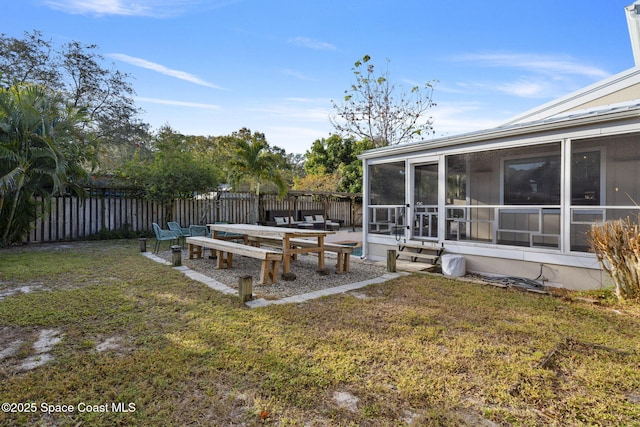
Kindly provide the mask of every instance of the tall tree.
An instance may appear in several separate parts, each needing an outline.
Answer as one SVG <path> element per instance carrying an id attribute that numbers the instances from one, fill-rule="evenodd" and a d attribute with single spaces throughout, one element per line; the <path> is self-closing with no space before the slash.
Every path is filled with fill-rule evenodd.
<path id="1" fill-rule="evenodd" d="M 277 147 L 270 147 L 263 133 L 256 132 L 252 134 L 249 129 L 244 128 L 232 135 L 235 140 L 235 148 L 231 159 L 228 164 L 231 182 L 238 184 L 243 180 L 247 181 L 255 192 L 256 197 L 252 222 L 257 222 L 259 218 L 259 211 L 258 207 L 261 185 L 267 182 L 277 185 L 279 196 L 285 196 L 288 186 L 281 171 L 287 164 L 282 150 Z"/>
<path id="2" fill-rule="evenodd" d="M 237 185 L 243 181 L 248 182 L 252 190 L 259 196 L 262 184 L 269 183 L 275 184 L 281 197 L 286 194 L 287 184 L 281 171 L 287 164 L 281 149 L 269 145 L 263 133 L 256 132 L 252 134 L 249 129 L 245 128 L 231 134 L 235 141 L 233 153 L 228 165 L 228 169 L 231 182 Z"/>
<path id="3" fill-rule="evenodd" d="M 287 169 L 285 172 L 287 176 L 287 180 L 291 185 L 298 179 L 304 178 L 306 174 L 304 167 L 305 159 L 305 155 L 300 153 L 290 153 L 286 155 Z"/>
<path id="4" fill-rule="evenodd" d="M 339 180 L 338 173 L 328 174 L 309 174 L 303 177 L 298 178 L 294 180 L 294 190 L 316 192 L 334 192 L 339 191 L 336 186 L 336 184 Z"/>
<path id="5" fill-rule="evenodd" d="M 306 159 L 304 166 L 308 176 L 316 177 L 296 182 L 296 188 L 303 189 L 299 186 L 309 183 L 315 185 L 322 184 L 326 191 L 327 181 L 319 177 L 326 175 L 334 177 L 332 191 L 355 192 L 360 192 L 362 188 L 362 165 L 357 156 L 367 149 L 375 148 L 368 138 L 357 142 L 353 137 L 345 138 L 335 134 L 327 138 L 314 141 L 310 149 L 305 153 Z"/>
<path id="6" fill-rule="evenodd" d="M 104 65 L 104 57 L 98 53 L 97 45 L 90 44 L 86 45 L 76 41 L 69 42 L 59 47 L 44 39 L 39 31 L 25 33 L 24 39 L 11 38 L 4 34 L 0 37 L 0 84 L 7 87 L 15 83 L 29 82 L 39 84 L 62 93 L 72 105 L 85 110 L 82 137 L 77 140 L 78 148 L 93 155 L 86 158 L 95 160 L 86 166 L 98 167 L 98 161 L 116 157 L 130 157 L 135 150 L 136 145 L 145 144 L 149 139 L 149 126 L 138 118 L 140 111 L 133 102 L 134 90 L 128 80 L 131 76 Z M 116 156 L 120 151 L 124 152 L 122 156 Z"/>
<path id="7" fill-rule="evenodd" d="M 218 187 L 222 178 L 222 170 L 218 165 L 202 153 L 197 137 L 183 135 L 177 132 L 167 125 L 159 129 L 152 141 L 150 149 L 152 157 L 146 160 L 140 156 L 142 149 L 137 153 L 125 167 L 119 170 L 119 177 L 133 184 L 144 187 L 148 198 L 153 200 L 171 203 L 177 198 L 189 198 L 199 194 L 215 191 Z"/>
<path id="8" fill-rule="evenodd" d="M 60 194 L 70 189 L 79 189 L 75 184 L 85 174 L 79 163 L 84 158 L 74 150 L 74 144 L 80 124 L 84 119 L 82 111 L 66 105 L 59 95 L 37 85 L 17 85 L 9 88 L 0 88 L 0 247 L 20 242 L 32 224 L 37 218 L 37 207 L 40 201 L 47 203 L 53 195 Z"/>
<path id="9" fill-rule="evenodd" d="M 25 32 L 25 39 L 12 38 L 5 35 L 0 36 L 0 74 L 3 87 L 9 87 L 16 82 L 30 82 L 44 85 L 54 90 L 62 89 L 63 85 L 59 78 L 59 61 L 54 52 L 51 42 L 43 39 L 40 31 L 35 31 L 31 33 Z"/>
<path id="10" fill-rule="evenodd" d="M 435 81 L 429 81 L 422 86 L 414 86 L 407 92 L 403 91 L 401 86 L 391 82 L 388 68 L 377 76 L 369 55 L 365 55 L 362 59 L 356 61 L 352 70 L 356 81 L 345 92 L 343 102 L 339 104 L 332 100 L 335 115 L 330 117 L 331 122 L 338 133 L 348 136 L 352 135 L 372 141 L 376 147 L 398 144 L 411 141 L 433 131 L 433 118 L 426 116 L 429 109 L 435 105 L 432 98 Z"/>

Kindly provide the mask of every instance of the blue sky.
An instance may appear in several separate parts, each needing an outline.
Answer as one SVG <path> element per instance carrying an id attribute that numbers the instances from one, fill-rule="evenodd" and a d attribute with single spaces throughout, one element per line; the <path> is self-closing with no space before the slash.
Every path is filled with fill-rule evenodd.
<path id="1" fill-rule="evenodd" d="M 353 80 L 352 64 L 367 53 L 379 68 L 388 65 L 392 81 L 407 87 L 437 79 L 433 99 L 438 105 L 432 111 L 436 138 L 492 127 L 510 117 L 634 66 L 624 10 L 634 0 L 541 0 L 522 2 L 511 0 L 487 0 L 480 2 L 461 2 L 446 0 L 120 0 L 22 0 L 3 3 L 0 19 L 0 32 L 20 39 L 26 31 L 39 30 L 57 46 L 72 40 L 98 45 L 100 53 L 118 69 L 132 75 L 137 105 L 145 111 L 142 118 L 156 129 L 165 124 L 187 135 L 226 135 L 243 127 L 264 133 L 271 144 L 285 149 L 289 153 L 304 153 L 316 139 L 329 137 L 332 129 L 328 116 L 332 113 L 331 99 L 340 100 Z"/>

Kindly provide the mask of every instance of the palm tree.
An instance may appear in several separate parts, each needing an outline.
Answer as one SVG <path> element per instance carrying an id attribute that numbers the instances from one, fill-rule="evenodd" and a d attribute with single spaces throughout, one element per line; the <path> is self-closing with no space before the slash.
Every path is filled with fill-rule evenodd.
<path id="1" fill-rule="evenodd" d="M 251 187 L 255 192 L 255 199 L 252 222 L 257 224 L 259 216 L 258 207 L 260 193 L 261 183 L 268 182 L 275 184 L 281 197 L 286 194 L 288 187 L 286 182 L 281 172 L 285 163 L 282 156 L 272 151 L 263 134 L 255 133 L 251 136 L 250 131 L 244 129 L 238 134 L 234 134 L 237 138 L 234 153 L 228 165 L 230 170 L 231 180 L 236 184 L 243 180 L 249 181 Z"/>
<path id="2" fill-rule="evenodd" d="M 78 110 L 65 107 L 62 98 L 40 86 L 34 85 L 18 85 L 5 89 L 0 89 L 0 231 L 0 246 L 6 246 L 20 241 L 37 216 L 38 197 L 48 203 L 52 195 L 63 192 L 69 182 L 70 177 L 81 174 L 82 169 L 70 154 L 73 146 L 69 140 L 74 137 L 75 127 L 80 121 L 81 115 Z"/>

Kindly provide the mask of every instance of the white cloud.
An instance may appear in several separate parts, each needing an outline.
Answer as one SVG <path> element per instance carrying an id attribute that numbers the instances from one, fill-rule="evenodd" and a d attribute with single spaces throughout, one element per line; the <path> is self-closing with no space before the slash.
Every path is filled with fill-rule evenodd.
<path id="1" fill-rule="evenodd" d="M 582 64 L 571 58 L 560 56 L 513 53 L 487 53 L 485 54 L 466 54 L 450 57 L 451 60 L 465 63 L 465 66 L 488 67 L 501 69 L 498 74 L 503 75 L 502 81 L 469 81 L 456 83 L 456 85 L 443 88 L 443 92 L 455 93 L 460 90 L 464 93 L 493 93 L 497 92 L 522 98 L 552 98 L 560 96 L 585 85 L 585 80 L 592 81 L 608 77 L 611 73 L 593 66 Z M 519 74 L 513 76 L 515 70 Z"/>
<path id="2" fill-rule="evenodd" d="M 151 70 L 172 77 L 193 83 L 199 85 L 215 89 L 226 90 L 222 87 L 206 81 L 194 75 L 183 71 L 171 69 L 163 65 L 159 64 L 139 58 L 134 57 L 124 54 L 114 53 L 116 54 L 107 54 L 108 57 L 128 63 L 135 66 Z"/>
<path id="3" fill-rule="evenodd" d="M 238 0 L 220 0 L 216 1 L 198 0 L 139 0 L 135 1 L 115 0 L 44 0 L 44 4 L 53 9 L 59 10 L 65 13 L 83 15 L 112 15 L 129 16 L 166 17 L 182 13 L 188 8 L 192 8 L 195 6 L 211 8 L 223 7 L 227 4 L 236 2 Z"/>
<path id="4" fill-rule="evenodd" d="M 289 98 L 280 103 L 276 103 L 265 105 L 260 105 L 247 108 L 247 111 L 254 113 L 261 113 L 272 117 L 289 121 L 306 122 L 320 122 L 329 123 L 328 117 L 331 111 L 327 100 L 317 100 L 294 98 Z"/>
<path id="5" fill-rule="evenodd" d="M 530 98 L 531 97 L 545 97 L 549 96 L 549 86 L 543 82 L 539 82 L 527 80 L 518 80 L 518 81 L 507 83 L 497 85 L 496 89 L 507 94 Z"/>
<path id="6" fill-rule="evenodd" d="M 604 78 L 610 75 L 607 71 L 591 66 L 579 63 L 569 58 L 531 54 L 499 53 L 494 53 L 490 54 L 466 54 L 453 57 L 453 60 L 457 61 L 474 63 L 480 66 L 523 69 L 530 72 L 555 75 L 559 74 L 566 75 L 578 75 L 591 78 Z"/>
<path id="7" fill-rule="evenodd" d="M 46 0 L 45 4 L 54 9 L 73 14 L 117 15 L 134 16 L 147 16 L 152 15 L 152 11 L 144 2 L 124 4 L 121 0 Z"/>
<path id="8" fill-rule="evenodd" d="M 281 72 L 282 74 L 293 77 L 299 80 L 310 81 L 316 81 L 313 78 L 303 73 L 290 69 L 282 69 Z"/>
<path id="9" fill-rule="evenodd" d="M 302 47 L 308 48 L 316 50 L 334 50 L 337 48 L 332 44 L 304 37 L 297 37 L 289 39 L 289 43 L 297 46 Z"/>
<path id="10" fill-rule="evenodd" d="M 136 101 L 151 103 L 155 104 L 170 105 L 174 106 L 195 108 L 202 109 L 220 109 L 221 107 L 217 105 L 213 104 L 209 104 L 189 102 L 171 100 L 167 100 L 155 98 L 140 97 L 136 97 Z"/>
<path id="11" fill-rule="evenodd" d="M 487 105 L 480 102 L 447 102 L 449 103 L 439 104 L 429 113 L 433 116 L 434 122 L 433 124 L 435 132 L 434 137 L 450 136 L 494 127 L 500 122 L 500 118 L 492 117 L 487 117 Z"/>
<path id="12" fill-rule="evenodd" d="M 455 83 L 451 85 L 445 82 L 443 83 L 439 83 L 436 88 L 437 94 L 445 93 L 450 94 L 468 94 L 470 90 L 468 83 L 458 82 L 460 83 Z"/>

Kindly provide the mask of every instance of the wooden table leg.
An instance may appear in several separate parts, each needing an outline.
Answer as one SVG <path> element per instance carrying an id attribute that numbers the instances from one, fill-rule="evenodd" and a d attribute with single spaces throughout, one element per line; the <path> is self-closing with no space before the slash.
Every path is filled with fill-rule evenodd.
<path id="1" fill-rule="evenodd" d="M 336 273 L 343 273 L 344 271 L 344 260 L 342 251 L 337 253 L 337 258 Z"/>
<path id="2" fill-rule="evenodd" d="M 319 236 L 317 237 L 318 249 L 319 247 L 318 256 L 318 270 L 322 272 L 325 268 L 324 251 L 324 236 Z"/>
<path id="3" fill-rule="evenodd" d="M 286 234 L 283 238 L 282 246 L 283 254 L 283 274 L 288 274 L 290 271 L 290 264 L 291 258 L 289 255 L 290 245 L 289 241 L 290 239 Z"/>
<path id="4" fill-rule="evenodd" d="M 290 267 L 291 259 L 290 252 L 291 248 L 290 241 L 290 236 L 284 235 L 282 241 L 283 259 L 282 264 L 283 272 L 281 276 L 283 280 L 288 281 L 296 279 L 296 275 L 290 272 Z"/>

